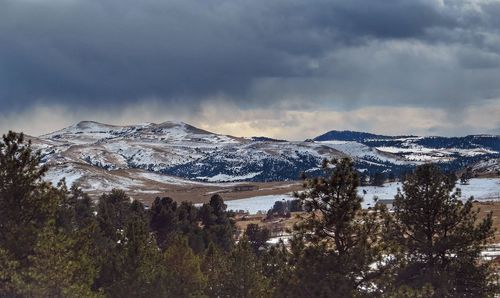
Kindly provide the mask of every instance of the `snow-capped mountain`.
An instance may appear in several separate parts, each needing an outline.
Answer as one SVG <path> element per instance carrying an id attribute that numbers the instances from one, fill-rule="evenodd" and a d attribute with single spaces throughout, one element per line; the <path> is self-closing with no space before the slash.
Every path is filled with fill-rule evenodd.
<path id="1" fill-rule="evenodd" d="M 363 145 L 381 152 L 397 155 L 405 161 L 417 164 L 425 162 L 432 162 L 437 163 L 444 169 L 450 171 L 455 171 L 470 165 L 477 170 L 478 173 L 496 171 L 495 164 L 498 166 L 499 161 L 500 143 L 500 136 L 496 135 L 471 135 L 463 137 L 445 137 L 433 136 L 429 137 L 407 136 L 388 136 L 349 131 L 330 131 L 313 139 L 318 143 L 335 142 L 354 143 Z"/>
<path id="2" fill-rule="evenodd" d="M 283 142 L 270 139 L 247 139 L 211 133 L 181 122 L 166 122 L 159 124 L 150 123 L 130 126 L 115 126 L 85 121 L 64 129 L 32 139 L 34 146 L 42 152 L 43 160 L 49 167 L 48 179 L 54 182 L 63 177 L 72 182 L 78 182 L 88 189 L 96 188 L 107 189 L 118 187 L 122 180 L 140 181 L 146 173 L 163 176 L 165 180 L 171 180 L 173 176 L 186 179 L 182 183 L 196 182 L 267 181 L 296 180 L 302 171 L 316 171 L 323 157 L 340 157 L 345 155 L 326 145 L 302 142 Z M 133 181 L 125 183 L 133 186 Z M 90 177 L 95 177 L 94 181 L 90 181 Z M 154 180 L 162 180 L 156 176 Z"/>
<path id="3" fill-rule="evenodd" d="M 181 122 L 148 123 L 128 126 L 115 126 L 89 121 L 84 121 L 55 132 L 31 139 L 35 148 L 41 150 L 43 162 L 49 166 L 47 179 L 55 183 L 64 177 L 69 185 L 76 181 L 86 190 L 108 190 L 115 187 L 125 188 L 139 188 L 145 191 L 154 191 L 161 183 L 195 185 L 213 182 L 297 180 L 303 171 L 312 175 L 319 175 L 322 159 L 327 158 L 349 156 L 353 158 L 359 171 L 368 174 L 383 171 L 398 174 L 409 170 L 417 164 L 428 161 L 435 161 L 449 168 L 458 168 L 481 161 L 486 166 L 499 157 L 499 136 L 473 136 L 462 138 L 421 138 L 413 136 L 392 137 L 352 132 L 332 132 L 304 142 L 293 142 L 262 137 L 243 138 L 212 133 Z"/>

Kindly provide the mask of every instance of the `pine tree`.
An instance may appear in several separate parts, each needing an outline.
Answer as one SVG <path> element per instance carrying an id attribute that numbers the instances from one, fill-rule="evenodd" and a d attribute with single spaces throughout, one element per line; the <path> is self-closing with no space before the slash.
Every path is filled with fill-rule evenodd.
<path id="1" fill-rule="evenodd" d="M 9 253 L 9 252 L 1 248 L 0 249 L 0 297 L 15 297 L 18 288 L 22 281 L 20 270 L 20 265 Z"/>
<path id="2" fill-rule="evenodd" d="M 259 256 L 262 266 L 262 270 L 263 274 L 269 282 L 269 286 L 272 292 L 272 297 L 280 297 L 284 296 L 288 293 L 287 289 L 287 285 L 292 277 L 292 273 L 294 265 L 293 263 L 289 262 L 290 254 L 284 243 L 281 240 L 278 244 L 272 245 L 269 249 L 260 252 Z"/>
<path id="3" fill-rule="evenodd" d="M 148 215 L 142 204 L 137 201 L 130 202 L 130 198 L 122 191 L 114 190 L 109 194 L 104 194 L 99 200 L 97 217 L 101 232 L 99 238 L 96 242 L 99 253 L 100 272 L 94 286 L 103 289 L 106 295 L 110 297 L 141 297 L 154 295 L 159 287 L 158 283 L 162 271 L 161 260 L 157 245 L 149 230 Z"/>
<path id="4" fill-rule="evenodd" d="M 383 183 L 384 185 L 386 179 L 385 174 L 381 172 L 378 172 L 374 174 L 372 181 L 372 185 L 375 186 L 383 186 Z"/>
<path id="5" fill-rule="evenodd" d="M 94 213 L 94 206 L 91 198 L 74 184 L 62 199 L 57 209 L 56 216 L 56 226 L 63 229 L 68 232 L 84 228 L 97 223 Z M 63 190 L 65 189 L 65 185 L 63 185 Z"/>
<path id="6" fill-rule="evenodd" d="M 21 293 L 31 297 L 97 297 L 102 295 L 92 291 L 92 285 L 97 274 L 97 269 L 93 261 L 89 252 L 89 247 L 83 246 L 74 238 L 67 234 L 57 231 L 54 225 L 49 225 L 41 231 L 33 255 L 29 257 L 31 265 L 24 274 L 24 285 L 20 287 Z"/>
<path id="7" fill-rule="evenodd" d="M 100 228 L 104 236 L 113 242 L 115 242 L 119 240 L 122 234 L 122 232 L 131 213 L 131 201 L 124 191 L 115 189 L 114 189 L 108 194 L 103 194 L 99 199 L 97 206 L 97 220 Z"/>
<path id="8" fill-rule="evenodd" d="M 466 185 L 469 184 L 469 180 L 471 179 L 473 175 L 472 173 L 472 169 L 471 167 L 467 167 L 460 177 L 460 182 L 462 185 Z"/>
<path id="9" fill-rule="evenodd" d="M 159 198 L 158 196 L 154 201 L 150 210 L 149 211 L 151 219 L 150 222 L 150 228 L 154 233 L 156 237 L 157 243 L 160 248 L 165 248 L 175 233 L 178 227 L 177 203 L 173 199 L 169 197 Z"/>
<path id="10" fill-rule="evenodd" d="M 237 297 L 265 297 L 270 296 L 269 282 L 265 277 L 263 273 L 263 269 L 255 254 L 253 252 L 250 243 L 244 238 L 242 238 L 231 252 L 229 260 L 229 268 L 231 268 L 231 273 L 225 279 L 227 282 L 227 292 L 232 294 Z"/>
<path id="11" fill-rule="evenodd" d="M 308 213 L 302 224 L 297 226 L 296 237 L 292 245 L 295 271 L 293 277 L 289 281 L 289 287 L 290 295 L 317 297 L 349 297 L 361 292 L 368 287 L 374 274 L 370 267 L 372 263 L 379 262 L 382 257 L 378 241 L 380 227 L 376 217 L 377 213 L 367 213 L 361 209 L 362 198 L 357 195 L 358 177 L 351 160 L 345 158 L 340 161 L 334 160 L 324 162 L 323 167 L 326 173 L 325 177 L 306 179 L 304 185 L 307 189 L 298 195 L 302 201 Z"/>
<path id="12" fill-rule="evenodd" d="M 212 196 L 208 204 L 204 204 L 200 210 L 199 215 L 201 221 L 203 225 L 207 246 L 211 243 L 215 244 L 227 251 L 229 251 L 233 244 L 233 237 L 236 231 L 234 221 L 231 219 L 226 211 L 227 206 L 220 195 L 217 194 Z"/>
<path id="13" fill-rule="evenodd" d="M 166 277 L 163 281 L 163 283 L 166 287 L 166 297 L 201 297 L 205 288 L 206 280 L 204 275 L 201 270 L 201 262 L 199 257 L 195 255 L 189 246 L 185 238 L 178 236 L 172 242 L 165 250 L 163 254 L 164 263 L 166 267 Z"/>
<path id="14" fill-rule="evenodd" d="M 199 209 L 190 202 L 182 202 L 177 209 L 178 224 L 178 228 L 179 232 L 187 238 L 189 245 L 193 251 L 197 254 L 201 253 L 206 249 L 205 244 L 203 231 L 199 223 L 199 219 L 198 215 Z"/>
<path id="15" fill-rule="evenodd" d="M 204 293 L 209 297 L 224 297 L 220 295 L 223 293 L 224 285 L 224 278 L 228 271 L 230 270 L 227 256 L 213 243 L 210 243 L 203 257 L 201 269 L 207 279 L 206 285 Z"/>
<path id="16" fill-rule="evenodd" d="M 269 280 L 265 276 L 262 266 L 246 238 L 242 238 L 239 242 L 231 251 L 228 256 L 223 255 L 216 247 L 212 245 L 205 256 L 203 268 L 207 275 L 208 279 L 206 294 L 210 297 L 270 297 L 271 293 Z"/>
<path id="17" fill-rule="evenodd" d="M 126 222 L 124 231 L 114 251 L 112 252 L 114 260 L 111 274 L 114 278 L 108 286 L 104 288 L 106 294 L 110 297 L 162 297 L 161 287 L 160 283 L 162 274 L 165 269 L 161 261 L 161 256 L 153 236 L 149 233 L 149 229 L 146 214 L 142 208 L 142 204 L 135 201 L 131 205 L 131 209 L 140 208 L 143 210 L 133 210 Z"/>
<path id="18" fill-rule="evenodd" d="M 250 243 L 255 253 L 259 253 L 258 252 L 260 248 L 265 248 L 266 244 L 270 237 L 270 231 L 266 228 L 265 227 L 261 228 L 258 224 L 250 223 L 247 227 L 245 231 L 245 235 Z"/>
<path id="19" fill-rule="evenodd" d="M 478 211 L 473 210 L 472 199 L 462 202 L 459 189 L 454 192 L 454 183 L 434 165 L 426 164 L 416 168 L 415 172 L 407 177 L 404 182 L 402 191 L 398 191 L 394 204 L 394 215 L 387 218 L 389 231 L 385 233 L 387 242 L 394 243 L 396 250 L 400 252 L 397 256 L 400 260 L 399 268 L 395 278 L 395 287 L 406 286 L 417 289 L 430 284 L 434 291 L 434 297 L 489 297 L 493 291 L 491 280 L 493 276 L 487 264 L 479 262 L 481 248 L 493 234 L 491 213 L 483 220 L 478 223 L 477 218 Z"/>
<path id="20" fill-rule="evenodd" d="M 9 133 L 3 136 L 3 142 L 0 142 L 0 245 L 16 260 L 23 266 L 27 265 L 28 261 L 27 257 L 32 253 L 37 240 L 38 233 L 54 215 L 58 205 L 64 193 L 41 180 L 47 168 L 40 166 L 40 154 L 32 151 L 30 142 L 25 143 L 23 134 Z"/>

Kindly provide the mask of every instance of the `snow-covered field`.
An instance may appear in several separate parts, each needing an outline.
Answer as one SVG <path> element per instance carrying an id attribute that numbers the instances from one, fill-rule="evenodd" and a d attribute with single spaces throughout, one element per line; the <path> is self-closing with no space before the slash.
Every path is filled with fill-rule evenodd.
<path id="1" fill-rule="evenodd" d="M 458 185 L 462 192 L 462 197 L 467 198 L 471 196 L 478 200 L 495 200 L 500 201 L 500 178 L 485 178 L 481 179 L 471 179 L 469 185 Z"/>
<path id="2" fill-rule="evenodd" d="M 456 187 L 461 189 L 462 197 L 463 199 L 467 199 L 471 196 L 478 200 L 500 200 L 500 178 L 475 178 L 470 180 L 469 185 L 461 185 L 457 183 Z M 368 186 L 358 187 L 358 194 L 364 198 L 363 207 L 369 207 L 374 205 L 374 200 L 372 199 L 376 196 L 380 199 L 393 199 L 397 192 L 397 189 L 402 187 L 402 184 L 398 182 L 384 184 L 384 187 Z M 366 194 L 362 191 L 366 189 Z"/>
<path id="3" fill-rule="evenodd" d="M 290 194 L 285 194 L 281 195 L 273 195 L 259 196 L 242 199 L 226 201 L 228 211 L 229 210 L 244 210 L 250 213 L 250 214 L 254 214 L 260 211 L 266 212 L 273 207 L 274 203 L 277 201 L 286 200 L 290 200 L 294 198 Z"/>
<path id="4" fill-rule="evenodd" d="M 461 189 L 462 194 L 462 198 L 467 199 L 471 196 L 478 200 L 496 200 L 500 201 L 500 178 L 474 178 L 476 179 L 471 179 L 468 185 L 463 185 L 457 184 L 457 187 Z M 227 201 L 228 209 L 237 210 L 245 210 L 252 214 L 256 213 L 259 211 L 266 211 L 272 208 L 275 202 L 281 200 L 290 200 L 295 198 L 290 194 L 285 194 L 281 195 L 277 195 L 259 196 L 236 200 Z M 396 182 L 394 183 L 386 183 L 383 187 L 367 186 L 359 187 L 358 190 L 359 195 L 363 197 L 363 209 L 374 205 L 374 198 L 375 196 L 381 199 L 393 199 L 397 192 L 397 189 L 402 187 L 401 183 Z"/>

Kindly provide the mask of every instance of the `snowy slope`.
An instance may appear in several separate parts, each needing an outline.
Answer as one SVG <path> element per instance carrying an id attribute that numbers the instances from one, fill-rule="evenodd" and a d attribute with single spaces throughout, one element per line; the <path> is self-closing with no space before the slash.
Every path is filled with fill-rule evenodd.
<path id="1" fill-rule="evenodd" d="M 304 142 L 292 142 L 261 137 L 251 138 L 242 138 L 212 133 L 181 122 L 148 123 L 125 126 L 117 126 L 88 121 L 83 121 L 69 127 L 38 137 L 31 137 L 34 147 L 41 151 L 43 162 L 51 168 L 47 179 L 54 182 L 63 177 L 69 182 L 77 182 L 90 190 L 107 190 L 114 187 L 147 190 L 156 181 L 143 175 L 148 173 L 163 181 L 196 181 L 200 183 L 213 183 L 247 181 L 274 181 L 297 180 L 303 171 L 312 176 L 321 174 L 320 166 L 323 158 L 337 158 L 348 156 L 354 159 L 356 168 L 361 172 L 368 175 L 378 172 L 392 173 L 397 175 L 413 169 L 415 165 L 427 161 L 437 161 L 447 170 L 461 169 L 468 165 L 477 164 L 476 168 L 494 173 L 498 163 L 493 161 L 498 155 L 495 136 L 485 136 L 454 138 L 391 137 L 352 132 L 336 132 Z"/>
<path id="2" fill-rule="evenodd" d="M 461 198 L 465 200 L 472 196 L 477 200 L 493 200 L 500 201 L 500 178 L 486 178 L 476 179 L 470 179 L 469 185 L 463 185 L 457 184 L 456 187 L 461 189 Z M 295 199 L 291 194 L 284 194 L 282 195 L 277 195 L 259 196 L 236 200 L 227 201 L 228 209 L 235 210 L 245 210 L 252 214 L 262 211 L 266 212 L 267 210 L 271 209 L 276 201 L 290 200 Z M 362 204 L 363 208 L 373 207 L 375 203 L 374 198 L 392 200 L 397 193 L 398 188 L 402 188 L 401 183 L 388 183 L 381 187 L 369 186 L 363 186 L 358 188 L 358 193 L 363 199 Z"/>
<path id="3" fill-rule="evenodd" d="M 158 124 L 150 123 L 127 126 L 114 126 L 88 121 L 84 121 L 64 129 L 33 139 L 34 146 L 42 152 L 44 162 L 52 168 L 50 180 L 65 176 L 70 180 L 82 183 L 90 177 L 102 177 L 102 183 L 98 181 L 88 182 L 90 188 L 94 186 L 100 189 L 107 189 L 120 184 L 119 180 L 123 178 L 123 188 L 140 187 L 137 183 L 128 181 L 122 177 L 110 178 L 120 171 L 138 169 L 171 177 L 175 176 L 191 180 L 211 182 L 297 180 L 301 172 L 316 169 L 325 157 L 340 157 L 345 155 L 334 149 L 323 145 L 301 142 L 278 142 L 271 139 L 247 139 L 217 134 L 202 130 L 182 122 L 166 122 Z"/>
<path id="4" fill-rule="evenodd" d="M 476 172 L 496 172 L 495 163 L 497 166 L 500 155 L 500 135 L 473 135 L 462 137 L 447 137 L 389 136 L 378 135 L 351 131 L 331 131 L 312 139 L 317 142 L 328 144 L 341 151 L 362 160 L 385 161 L 402 165 L 409 164 L 419 164 L 431 162 L 436 163 L 446 171 L 457 171 L 477 163 Z M 391 155 L 388 159 L 376 155 Z M 397 158 L 396 162 L 390 159 Z"/>

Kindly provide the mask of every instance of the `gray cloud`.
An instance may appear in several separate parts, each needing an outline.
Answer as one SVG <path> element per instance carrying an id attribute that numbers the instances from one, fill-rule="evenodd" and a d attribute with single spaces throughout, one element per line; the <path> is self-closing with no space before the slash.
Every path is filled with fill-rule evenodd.
<path id="1" fill-rule="evenodd" d="M 209 99 L 222 98 L 245 110 L 271 106 L 277 109 L 332 110 L 349 110 L 375 106 L 461 108 L 500 97 L 500 25 L 497 16 L 500 11 L 500 2 L 453 0 L 370 0 L 333 1 L 319 0 L 264 1 L 222 0 L 142 0 L 63 0 L 45 1 L 23 0 L 0 0 L 0 116 L 6 117 L 34 106 L 59 105 L 74 112 L 82 108 L 108 109 L 117 105 L 134 105 L 150 98 L 165 105 L 184 105 L 196 111 Z"/>

